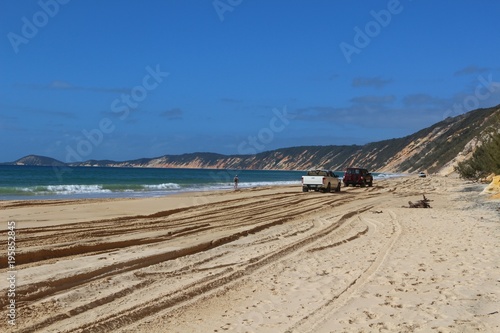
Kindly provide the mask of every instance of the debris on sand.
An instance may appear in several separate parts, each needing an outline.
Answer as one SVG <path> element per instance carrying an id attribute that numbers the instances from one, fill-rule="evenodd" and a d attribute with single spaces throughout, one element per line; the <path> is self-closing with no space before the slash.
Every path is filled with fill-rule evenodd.
<path id="1" fill-rule="evenodd" d="M 433 201 L 426 198 L 424 194 L 423 196 L 423 200 L 419 200 L 418 202 L 414 203 L 413 204 L 410 200 L 408 203 L 409 205 L 408 207 L 404 206 L 402 207 L 409 208 L 431 208 L 431 206 L 429 204 L 430 201 Z"/>

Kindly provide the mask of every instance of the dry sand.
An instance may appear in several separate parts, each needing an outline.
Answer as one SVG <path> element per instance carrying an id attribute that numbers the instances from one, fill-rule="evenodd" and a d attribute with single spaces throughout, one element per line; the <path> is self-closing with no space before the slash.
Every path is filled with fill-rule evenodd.
<path id="1" fill-rule="evenodd" d="M 485 203 L 478 193 L 483 189 L 456 179 L 431 177 L 391 179 L 377 182 L 373 188 L 343 188 L 341 193 L 302 193 L 299 187 L 283 187 L 186 194 L 150 199 L 21 202 L 0 202 L 0 221 L 16 221 L 16 326 L 9 326 L 7 320 L 7 269 L 2 264 L 1 303 L 4 315 L 0 325 L 0 331 L 31 332 L 419 332 L 500 332 L 500 223 L 498 202 Z M 412 209 L 401 207 L 422 198 L 422 193 L 432 200 L 430 209 Z M 6 263 L 7 231 L 1 239 L 2 263 Z"/>

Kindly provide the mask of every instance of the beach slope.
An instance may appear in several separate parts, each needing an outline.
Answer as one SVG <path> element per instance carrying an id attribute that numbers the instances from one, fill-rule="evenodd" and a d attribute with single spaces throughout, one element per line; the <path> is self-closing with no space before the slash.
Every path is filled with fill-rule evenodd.
<path id="1" fill-rule="evenodd" d="M 476 185 L 450 178 L 432 177 L 424 178 L 407 177 L 377 181 L 372 188 L 343 188 L 340 193 L 302 193 L 300 187 L 273 187 L 199 193 L 187 193 L 159 198 L 138 199 L 0 202 L 0 217 L 7 228 L 7 221 L 16 221 L 16 297 L 7 299 L 9 283 L 0 283 L 2 312 L 13 298 L 16 303 L 16 326 L 11 326 L 5 318 L 0 323 L 0 331 L 25 332 L 387 332 L 490 332 L 500 331 L 500 221 L 497 203 L 484 203 Z M 423 193 L 430 200 L 428 209 L 407 208 L 409 202 L 421 201 Z M 7 249 L 6 231 L 0 242 L 3 249 Z M 2 266 L 1 274 L 5 278 L 10 270 Z M 5 264 L 8 253 L 4 250 L 0 255 Z"/>

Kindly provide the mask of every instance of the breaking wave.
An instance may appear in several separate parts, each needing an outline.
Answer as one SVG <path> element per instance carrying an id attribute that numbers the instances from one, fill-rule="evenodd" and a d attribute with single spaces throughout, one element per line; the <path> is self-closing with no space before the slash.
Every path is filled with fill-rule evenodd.
<path id="1" fill-rule="evenodd" d="M 29 195 L 27 196 L 36 195 L 69 195 L 102 194 L 106 194 L 124 192 L 140 192 L 181 190 L 181 186 L 175 183 L 162 183 L 164 184 L 148 185 L 125 184 L 115 185 L 112 184 L 108 185 L 99 185 L 95 184 L 91 185 L 69 184 L 63 185 L 52 185 L 28 187 L 2 188 L 0 192 L 5 195 Z"/>

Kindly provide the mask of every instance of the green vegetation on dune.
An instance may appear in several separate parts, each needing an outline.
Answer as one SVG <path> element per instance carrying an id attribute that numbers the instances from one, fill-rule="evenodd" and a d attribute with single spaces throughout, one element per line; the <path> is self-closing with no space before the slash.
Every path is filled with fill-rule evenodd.
<path id="1" fill-rule="evenodd" d="M 500 173 L 500 133 L 497 132 L 492 134 L 488 140 L 479 147 L 475 151 L 470 159 L 459 163 L 455 169 L 459 174 L 463 178 L 476 180 L 487 176 L 492 173 L 499 175 Z"/>

